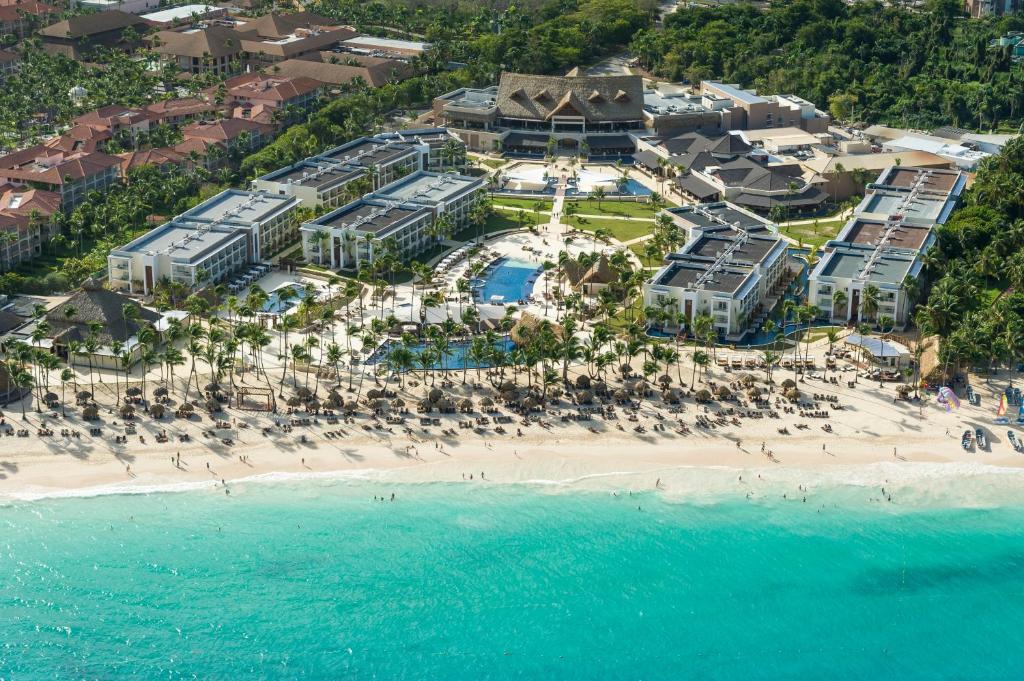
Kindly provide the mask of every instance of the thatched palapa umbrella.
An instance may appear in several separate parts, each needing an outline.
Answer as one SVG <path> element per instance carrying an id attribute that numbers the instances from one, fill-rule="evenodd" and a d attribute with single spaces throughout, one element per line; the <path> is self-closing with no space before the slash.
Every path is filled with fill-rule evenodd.
<path id="1" fill-rule="evenodd" d="M 161 419 L 164 415 L 165 409 L 164 405 L 160 404 L 155 404 L 150 407 L 149 412 L 152 417 L 156 419 Z"/>
<path id="2" fill-rule="evenodd" d="M 715 393 L 719 398 L 724 399 L 729 398 L 733 392 L 725 385 L 721 385 L 716 388 Z"/>
<path id="3" fill-rule="evenodd" d="M 792 401 L 796 401 L 799 397 L 799 391 L 796 387 L 787 388 L 784 392 L 784 397 Z"/>
<path id="4" fill-rule="evenodd" d="M 98 408 L 95 404 L 91 404 L 83 407 L 83 419 L 88 420 L 97 420 L 99 417 Z"/>
<path id="5" fill-rule="evenodd" d="M 221 404 L 218 400 L 210 398 L 212 399 L 207 400 L 206 405 L 205 404 L 207 410 L 212 413 L 220 412 L 223 409 Z"/>
<path id="6" fill-rule="evenodd" d="M 591 380 L 589 376 L 585 375 L 579 375 L 575 381 L 575 385 L 577 389 L 587 389 L 591 388 Z"/>
<path id="7" fill-rule="evenodd" d="M 673 378 L 667 374 L 663 374 L 656 380 L 663 388 L 669 386 L 673 382 Z"/>
<path id="8" fill-rule="evenodd" d="M 135 409 L 131 404 L 125 404 L 120 407 L 119 414 L 124 419 L 130 419 L 134 417 L 135 413 Z"/>
<path id="9" fill-rule="evenodd" d="M 140 396 L 142 393 L 142 389 L 136 386 L 131 386 L 126 391 L 126 395 L 133 397 Z"/>
<path id="10" fill-rule="evenodd" d="M 695 400 L 699 403 L 703 403 L 710 402 L 712 398 L 711 392 L 706 389 L 700 389 L 695 395 Z"/>
<path id="11" fill-rule="evenodd" d="M 286 403 L 288 407 L 294 408 L 298 407 L 302 404 L 302 400 L 296 395 L 294 395 L 287 398 Z"/>
<path id="12" fill-rule="evenodd" d="M 795 388 L 797 384 L 793 379 L 789 378 L 783 380 L 781 384 L 782 388 L 786 389 L 791 388 Z"/>

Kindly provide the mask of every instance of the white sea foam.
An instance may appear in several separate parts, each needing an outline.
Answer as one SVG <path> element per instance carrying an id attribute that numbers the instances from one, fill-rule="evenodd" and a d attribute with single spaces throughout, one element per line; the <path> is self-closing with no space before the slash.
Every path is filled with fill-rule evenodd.
<path id="1" fill-rule="evenodd" d="M 806 468 L 785 466 L 740 468 L 721 466 L 670 466 L 640 470 L 624 470 L 590 473 L 564 478 L 526 478 L 505 482 L 481 481 L 488 486 L 512 485 L 544 489 L 555 492 L 625 490 L 655 492 L 653 477 L 661 479 L 660 493 L 669 501 L 696 502 L 734 498 L 748 490 L 757 495 L 783 493 L 801 488 L 809 492 L 870 491 L 884 487 L 897 497 L 901 505 L 962 507 L 1024 504 L 1024 469 L 966 462 L 950 463 L 878 463 Z M 243 494 L 247 485 L 262 485 L 360 483 L 381 483 L 405 485 L 462 484 L 425 479 L 415 469 L 375 469 L 370 468 L 319 472 L 268 472 L 229 481 L 229 487 Z M 58 498 L 84 498 L 115 495 L 137 495 L 181 493 L 218 489 L 221 484 L 215 480 L 156 484 L 124 483 L 72 489 L 29 488 L 0 495 L 0 502 L 19 502 Z"/>

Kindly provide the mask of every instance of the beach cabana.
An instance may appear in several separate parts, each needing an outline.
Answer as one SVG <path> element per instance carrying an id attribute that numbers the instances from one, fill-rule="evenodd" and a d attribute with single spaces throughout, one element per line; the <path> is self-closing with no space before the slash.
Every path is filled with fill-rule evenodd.
<path id="1" fill-rule="evenodd" d="M 891 339 L 885 339 L 851 333 L 844 340 L 844 344 L 851 347 L 859 347 L 873 363 L 883 366 L 897 368 L 905 366 L 910 362 L 912 355 L 909 349 L 903 344 Z"/>

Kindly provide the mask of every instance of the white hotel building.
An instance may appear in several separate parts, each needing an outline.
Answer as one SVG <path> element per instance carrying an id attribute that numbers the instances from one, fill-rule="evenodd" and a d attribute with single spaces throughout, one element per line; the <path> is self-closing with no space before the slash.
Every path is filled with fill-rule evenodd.
<path id="1" fill-rule="evenodd" d="M 784 292 L 789 267 L 788 244 L 778 236 L 772 223 L 729 203 L 720 202 L 672 209 L 666 212 L 687 229 L 688 241 L 679 251 L 668 255 L 663 266 L 643 286 L 644 304 L 674 314 L 682 313 L 689 327 L 698 315 L 711 315 L 717 335 L 728 340 L 740 340 L 748 331 L 757 328 Z M 671 320 L 663 330 L 674 331 L 679 327 Z"/>
<path id="2" fill-rule="evenodd" d="M 873 286 L 877 289 L 878 310 L 869 321 L 873 322 L 884 316 L 891 317 L 897 327 L 904 327 L 911 318 L 913 301 L 907 295 L 905 282 L 918 279 L 923 265 L 921 256 L 931 248 L 935 240 L 933 228 L 946 222 L 956 205 L 967 181 L 966 173 L 956 170 L 892 166 L 884 170 L 837 236 L 825 245 L 825 252 L 809 276 L 808 295 L 810 303 L 818 307 L 823 317 L 837 323 L 860 322 L 865 315 L 863 305 L 865 287 Z M 835 305 L 835 291 L 844 292 L 845 301 Z"/>
<path id="3" fill-rule="evenodd" d="M 295 210 L 299 204 L 297 198 L 228 189 L 120 248 L 111 251 L 108 257 L 108 274 L 111 289 L 149 295 L 158 281 L 165 279 L 192 287 L 222 280 L 243 267 L 268 257 L 295 240 L 297 235 Z"/>

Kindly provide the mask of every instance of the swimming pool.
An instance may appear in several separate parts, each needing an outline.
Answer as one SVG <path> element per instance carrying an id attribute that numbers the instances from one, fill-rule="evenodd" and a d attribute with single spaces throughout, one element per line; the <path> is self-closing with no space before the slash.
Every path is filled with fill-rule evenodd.
<path id="1" fill-rule="evenodd" d="M 624 184 L 620 187 L 617 181 L 618 175 L 581 170 L 575 183 L 570 182 L 566 191 L 566 195 L 588 195 L 598 187 L 602 188 L 606 195 L 619 195 L 648 196 L 652 194 L 651 190 L 633 178 L 627 178 Z"/>
<path id="2" fill-rule="evenodd" d="M 465 341 L 450 343 L 448 347 L 449 354 L 443 360 L 444 369 L 487 368 L 493 365 L 486 362 L 479 365 L 470 359 L 469 354 L 470 341 Z M 398 342 L 389 340 L 377 348 L 363 363 L 370 365 L 375 365 L 384 361 L 388 355 L 392 347 L 396 346 Z M 505 336 L 494 343 L 494 347 L 505 352 L 511 351 L 515 346 L 514 342 Z M 418 358 L 422 351 L 428 347 L 427 342 L 420 342 L 409 346 L 410 351 Z M 430 369 L 440 369 L 443 365 L 439 361 L 433 364 Z M 422 369 L 417 363 L 417 369 Z"/>
<path id="3" fill-rule="evenodd" d="M 534 284 L 543 269 L 537 264 L 525 261 L 503 258 L 489 271 L 484 274 L 482 278 L 471 282 L 475 298 L 479 302 L 499 304 L 513 304 L 526 299 L 531 295 Z"/>
<path id="4" fill-rule="evenodd" d="M 267 300 L 262 307 L 262 312 L 270 314 L 281 314 L 289 311 L 296 306 L 307 296 L 304 287 L 297 283 L 291 283 L 285 284 L 273 290 L 268 296 Z M 296 292 L 294 296 L 286 300 L 282 300 L 280 292 L 285 289 L 290 289 Z"/>

